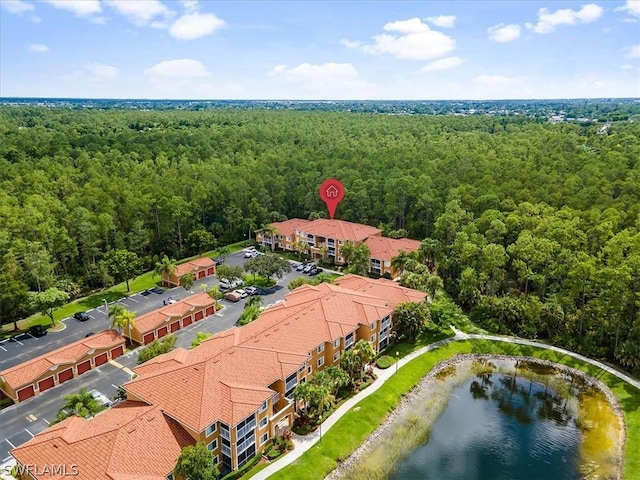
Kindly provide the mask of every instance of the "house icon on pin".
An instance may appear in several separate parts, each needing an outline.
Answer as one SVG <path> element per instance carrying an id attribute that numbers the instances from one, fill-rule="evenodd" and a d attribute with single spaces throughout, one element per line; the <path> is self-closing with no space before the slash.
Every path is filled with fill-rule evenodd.
<path id="1" fill-rule="evenodd" d="M 326 196 L 329 198 L 337 198 L 339 193 L 338 189 L 333 185 L 330 185 L 326 190 Z"/>

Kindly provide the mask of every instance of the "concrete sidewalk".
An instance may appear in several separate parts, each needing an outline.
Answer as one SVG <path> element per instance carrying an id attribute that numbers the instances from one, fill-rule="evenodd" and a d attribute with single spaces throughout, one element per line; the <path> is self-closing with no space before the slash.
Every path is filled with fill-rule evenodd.
<path id="1" fill-rule="evenodd" d="M 362 400 L 376 391 L 391 377 L 395 374 L 396 368 L 392 366 L 384 370 L 374 368 L 377 378 L 374 383 L 344 403 L 329 417 L 322 423 L 319 429 L 305 436 L 293 435 L 294 450 L 275 461 L 251 478 L 258 480 L 266 479 L 279 470 L 291 464 L 317 443 L 321 441 L 321 433 L 326 433 L 344 415 Z M 448 343 L 459 340 L 478 339 L 498 341 L 544 348 L 570 356 L 598 367 L 640 389 L 640 382 L 619 372 L 612 368 L 599 362 L 561 348 L 519 338 L 486 335 L 466 334 L 451 326 L 455 336 L 424 347 L 417 350 L 399 360 L 397 367 L 401 368 L 409 362 L 425 353 Z"/>

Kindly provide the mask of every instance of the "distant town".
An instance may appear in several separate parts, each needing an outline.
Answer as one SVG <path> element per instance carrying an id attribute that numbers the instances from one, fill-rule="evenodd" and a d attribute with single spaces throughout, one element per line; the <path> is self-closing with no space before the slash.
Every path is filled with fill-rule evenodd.
<path id="1" fill-rule="evenodd" d="M 382 100 L 362 101 L 336 100 L 156 100 L 134 99 L 96 99 L 14 98 L 0 98 L 0 105 L 9 106 L 32 106 L 50 108 L 89 109 L 100 110 L 117 109 L 148 110 L 186 110 L 229 109 L 244 110 L 253 109 L 276 110 L 309 110 L 400 115 L 453 115 L 522 116 L 530 118 L 538 118 L 552 122 L 575 122 L 585 124 L 631 120 L 640 120 L 640 98 L 564 99 L 548 100 L 428 100 L 386 101 Z"/>

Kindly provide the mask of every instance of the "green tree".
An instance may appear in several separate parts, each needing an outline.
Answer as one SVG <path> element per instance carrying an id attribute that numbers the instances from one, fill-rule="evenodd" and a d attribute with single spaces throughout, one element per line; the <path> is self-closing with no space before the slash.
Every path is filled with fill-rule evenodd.
<path id="1" fill-rule="evenodd" d="M 210 297 L 215 300 L 218 300 L 222 298 L 222 295 L 218 286 L 214 285 L 207 292 Z"/>
<path id="2" fill-rule="evenodd" d="M 190 291 L 194 284 L 196 280 L 195 275 L 193 272 L 188 272 L 186 273 L 180 277 L 180 283 L 183 288 L 188 291 Z"/>
<path id="3" fill-rule="evenodd" d="M 257 319 L 259 316 L 262 310 L 259 305 L 254 304 L 246 307 L 241 314 L 238 320 L 238 324 L 242 326 L 247 324 Z"/>
<path id="4" fill-rule="evenodd" d="M 426 325 L 430 320 L 429 308 L 425 302 L 405 302 L 397 305 L 394 310 L 394 323 L 399 337 L 409 342 L 414 343 L 421 332 L 423 332 Z"/>
<path id="5" fill-rule="evenodd" d="M 64 403 L 60 409 L 55 420 L 52 424 L 57 423 L 73 415 L 76 415 L 85 418 L 92 416 L 105 409 L 106 407 L 99 402 L 90 394 L 86 388 L 82 388 L 78 393 L 65 395 L 64 398 Z"/>
<path id="6" fill-rule="evenodd" d="M 274 251 L 277 243 L 277 236 L 279 233 L 277 227 L 271 224 L 267 224 L 262 228 L 262 232 L 263 238 L 268 237 L 271 242 L 271 250 Z"/>
<path id="7" fill-rule="evenodd" d="M 196 337 L 192 342 L 190 348 L 191 349 L 198 347 L 203 341 L 212 336 L 212 334 L 207 332 L 197 332 Z"/>
<path id="8" fill-rule="evenodd" d="M 136 312 L 132 312 L 127 310 L 128 309 L 123 309 L 115 314 L 113 318 L 112 327 L 117 329 L 121 334 L 124 328 L 128 333 L 129 338 L 131 338 L 131 330 L 136 326 L 134 319 L 136 315 Z"/>
<path id="9" fill-rule="evenodd" d="M 370 343 L 365 340 L 360 340 L 352 347 L 344 352 L 340 360 L 340 368 L 346 372 L 349 376 L 351 384 L 354 387 L 362 380 L 365 366 L 375 358 L 375 352 Z"/>
<path id="10" fill-rule="evenodd" d="M 219 256 L 225 259 L 231 254 L 231 249 L 227 246 L 223 246 L 218 249 Z"/>
<path id="11" fill-rule="evenodd" d="M 363 243 L 356 245 L 350 241 L 346 241 L 340 249 L 340 254 L 348 264 L 347 272 L 359 275 L 366 275 L 370 266 L 370 251 L 368 246 Z"/>
<path id="12" fill-rule="evenodd" d="M 138 356 L 138 364 L 141 364 L 157 356 L 170 352 L 175 346 L 177 339 L 176 335 L 170 334 L 160 340 L 156 339 L 148 345 L 140 350 Z"/>
<path id="13" fill-rule="evenodd" d="M 14 330 L 18 330 L 17 321 L 30 313 L 29 294 L 27 285 L 22 280 L 19 264 L 15 261 L 15 257 L 6 255 L 2 272 L 0 275 L 0 325 L 7 323 L 13 322 L 14 326 Z"/>
<path id="14" fill-rule="evenodd" d="M 201 255 L 210 250 L 216 247 L 216 239 L 211 233 L 206 230 L 202 229 L 196 229 L 189 233 L 187 237 L 187 243 L 189 246 L 191 253 L 194 254 Z"/>
<path id="15" fill-rule="evenodd" d="M 135 277 L 139 272 L 141 268 L 141 261 L 135 253 L 125 249 L 109 250 L 104 256 L 102 262 L 105 266 L 108 272 L 117 280 L 126 282 L 127 291 L 130 291 L 129 281 Z"/>
<path id="16" fill-rule="evenodd" d="M 54 311 L 68 302 L 70 297 L 69 294 L 54 287 L 52 287 L 42 292 L 30 292 L 30 300 L 33 310 L 39 312 L 40 314 L 48 316 L 51 320 L 52 326 L 55 326 Z"/>
<path id="17" fill-rule="evenodd" d="M 213 455 L 204 444 L 200 442 L 183 448 L 179 457 L 174 471 L 179 476 L 187 480 L 216 480 L 219 474 L 218 468 L 213 461 Z"/>
<path id="18" fill-rule="evenodd" d="M 274 276 L 281 278 L 287 273 L 291 271 L 291 265 L 288 260 L 274 254 L 264 254 L 266 255 L 261 255 L 246 262 L 251 264 L 251 268 L 256 271 L 260 275 L 268 279 Z"/>
<path id="19" fill-rule="evenodd" d="M 219 279 L 223 278 L 232 279 L 237 277 L 240 278 L 243 276 L 244 271 L 242 266 L 233 265 L 229 265 L 225 263 L 220 265 L 216 269 L 216 274 Z"/>
<path id="20" fill-rule="evenodd" d="M 174 274 L 177 270 L 177 263 L 175 259 L 171 259 L 166 255 L 164 255 L 161 260 L 155 264 L 154 273 L 156 275 L 159 277 L 167 276 L 168 277 Z"/>
<path id="21" fill-rule="evenodd" d="M 393 271 L 398 275 L 402 275 L 405 269 L 407 264 L 410 260 L 414 260 L 414 256 L 410 253 L 402 250 L 396 256 L 391 259 L 391 266 Z"/>

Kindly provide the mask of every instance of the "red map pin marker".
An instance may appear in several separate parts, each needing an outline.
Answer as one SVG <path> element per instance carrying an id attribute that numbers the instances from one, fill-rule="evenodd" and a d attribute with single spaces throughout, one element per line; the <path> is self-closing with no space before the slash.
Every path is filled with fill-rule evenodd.
<path id="1" fill-rule="evenodd" d="M 337 206 L 344 197 L 345 193 L 345 189 L 342 183 L 336 179 L 326 179 L 321 185 L 319 191 L 321 199 L 326 203 L 329 213 L 331 219 L 335 218 L 334 217 Z"/>

